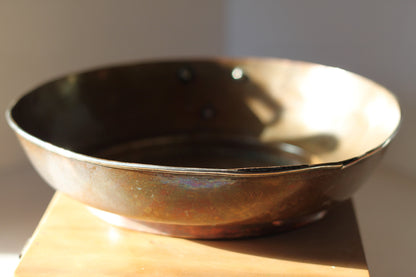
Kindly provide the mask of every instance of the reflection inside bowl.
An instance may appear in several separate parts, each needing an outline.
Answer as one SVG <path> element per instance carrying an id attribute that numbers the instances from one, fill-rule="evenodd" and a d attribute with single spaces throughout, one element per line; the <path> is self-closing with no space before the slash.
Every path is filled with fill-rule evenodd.
<path id="1" fill-rule="evenodd" d="M 254 139 L 235 137 L 192 136 L 178 136 L 174 137 L 165 137 L 134 141 L 106 148 L 90 154 L 100 158 L 125 162 L 166 166 L 185 167 L 208 168 L 225 168 L 266 167 L 278 166 L 307 165 L 319 162 L 318 156 L 300 147 L 293 144 L 281 142 L 274 142 L 262 143 Z"/>

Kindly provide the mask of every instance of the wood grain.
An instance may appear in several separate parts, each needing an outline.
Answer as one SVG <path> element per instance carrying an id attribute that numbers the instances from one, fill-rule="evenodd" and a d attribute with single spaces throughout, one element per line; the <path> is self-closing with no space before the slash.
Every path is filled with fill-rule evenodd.
<path id="1" fill-rule="evenodd" d="M 92 215 L 86 206 L 57 192 L 23 254 L 22 259 L 15 272 L 15 276 L 24 277 L 57 276 L 169 276 L 330 276 L 369 276 L 356 222 L 351 203 L 347 202 L 334 209 L 324 220 L 306 227 L 293 231 L 266 237 L 236 240 L 215 240 L 209 241 L 181 239 L 137 232 L 111 226 Z"/>

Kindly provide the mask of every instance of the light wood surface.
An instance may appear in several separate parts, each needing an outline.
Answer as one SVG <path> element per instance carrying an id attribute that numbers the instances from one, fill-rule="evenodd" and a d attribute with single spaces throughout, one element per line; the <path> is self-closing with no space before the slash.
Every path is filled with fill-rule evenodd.
<path id="1" fill-rule="evenodd" d="M 297 230 L 266 237 L 228 241 L 214 240 L 209 241 L 180 239 L 137 232 L 111 226 L 92 215 L 86 206 L 57 192 L 23 254 L 22 259 L 14 275 L 21 277 L 56 276 L 188 276 L 343 276 L 369 276 L 354 213 L 350 202 L 340 205 L 330 212 L 326 218 L 319 222 Z"/>

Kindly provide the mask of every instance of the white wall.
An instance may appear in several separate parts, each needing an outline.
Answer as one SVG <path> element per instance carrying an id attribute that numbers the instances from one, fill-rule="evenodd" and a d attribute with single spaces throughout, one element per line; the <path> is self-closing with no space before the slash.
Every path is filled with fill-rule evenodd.
<path id="1" fill-rule="evenodd" d="M 415 145 L 416 137 L 416 71 L 416 1 L 396 0 L 379 0 L 363 1 L 359 0 L 339 1 L 327 0 L 267 1 L 229 0 L 227 7 L 226 53 L 230 55 L 244 56 L 251 55 L 275 56 L 310 61 L 340 67 L 368 77 L 392 90 L 399 98 L 403 111 L 403 120 L 400 132 L 385 158 L 384 163 L 416 178 L 416 149 Z"/>
<path id="2" fill-rule="evenodd" d="M 71 72 L 111 63 L 158 57 L 200 55 L 219 55 L 223 49 L 223 2 L 219 0 L 207 1 L 177 0 L 173 1 L 91 0 L 61 1 L 45 0 L 29 1 L 13 1 L 0 1 L 0 109 L 1 113 L 0 126 L 0 168 L 26 163 L 26 159 L 20 149 L 14 136 L 4 120 L 3 113 L 10 102 L 23 93 L 52 78 Z"/>

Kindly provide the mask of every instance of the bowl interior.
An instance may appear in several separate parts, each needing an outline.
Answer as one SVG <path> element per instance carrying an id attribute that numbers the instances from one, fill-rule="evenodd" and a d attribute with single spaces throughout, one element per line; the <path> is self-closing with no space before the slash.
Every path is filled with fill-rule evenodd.
<path id="1" fill-rule="evenodd" d="M 11 117 L 23 131 L 46 142 L 81 154 L 118 161 L 168 166 L 215 168 L 261 167 L 327 163 L 347 160 L 364 154 L 388 141 L 397 128 L 400 120 L 400 108 L 394 96 L 382 87 L 367 79 L 340 69 L 313 64 L 275 59 L 219 59 L 215 60 L 191 60 L 143 63 L 96 70 L 68 76 L 42 86 L 22 97 L 11 110 Z"/>

